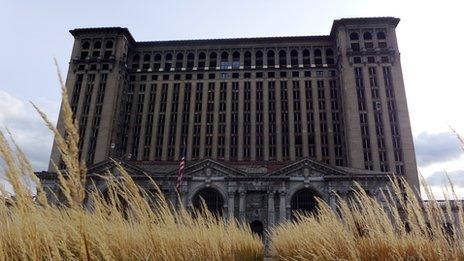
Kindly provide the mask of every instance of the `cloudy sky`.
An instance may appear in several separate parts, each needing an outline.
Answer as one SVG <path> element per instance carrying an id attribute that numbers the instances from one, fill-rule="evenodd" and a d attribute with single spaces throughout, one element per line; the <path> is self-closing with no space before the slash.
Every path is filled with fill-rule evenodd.
<path id="1" fill-rule="evenodd" d="M 334 19 L 346 17 L 393 16 L 401 18 L 397 32 L 418 163 L 421 173 L 438 192 L 445 181 L 444 174 L 445 170 L 464 196 L 464 154 L 456 139 L 450 131 L 450 125 L 459 133 L 464 134 L 463 106 L 464 90 L 461 67 L 464 56 L 461 46 L 464 41 L 461 27 L 464 23 L 460 1 L 445 0 L 439 1 L 408 1 L 400 0 L 378 1 L 356 0 L 309 0 L 303 1 L 249 0 L 145 1 L 14 1 L 0 0 L 0 22 L 2 26 L 0 51 L 0 128 L 8 127 L 13 133 L 14 137 L 28 155 L 36 170 L 46 170 L 52 142 L 52 137 L 32 109 L 29 101 L 36 102 L 54 121 L 57 117 L 60 103 L 59 88 L 53 62 L 53 56 L 59 61 L 63 72 L 67 70 L 73 39 L 68 30 L 79 27 L 114 26 L 128 27 L 137 40 L 160 40 L 239 37 L 310 35 L 328 34 Z"/>

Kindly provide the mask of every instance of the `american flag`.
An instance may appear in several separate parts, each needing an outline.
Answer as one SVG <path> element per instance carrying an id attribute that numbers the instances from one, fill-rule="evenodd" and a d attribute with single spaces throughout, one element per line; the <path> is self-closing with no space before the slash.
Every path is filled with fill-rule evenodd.
<path id="1" fill-rule="evenodd" d="M 179 162 L 179 167 L 177 179 L 176 184 L 176 189 L 179 193 L 179 189 L 182 183 L 183 179 L 184 172 L 185 166 L 185 157 L 182 157 L 180 163 Z"/>

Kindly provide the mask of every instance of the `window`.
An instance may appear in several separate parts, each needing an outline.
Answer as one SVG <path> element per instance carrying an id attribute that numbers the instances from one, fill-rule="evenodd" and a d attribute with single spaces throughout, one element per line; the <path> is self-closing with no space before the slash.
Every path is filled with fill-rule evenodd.
<path id="1" fill-rule="evenodd" d="M 145 54 L 143 59 L 143 63 L 142 68 L 145 69 L 149 69 L 150 67 L 151 55 L 149 54 Z"/>
<path id="2" fill-rule="evenodd" d="M 362 62 L 361 57 L 357 57 L 359 56 L 353 58 L 353 62 L 356 64 L 360 64 Z"/>
<path id="3" fill-rule="evenodd" d="M 206 61 L 206 54 L 203 52 L 201 52 L 198 56 L 198 69 L 204 69 Z"/>
<path id="4" fill-rule="evenodd" d="M 210 69 L 215 69 L 217 66 L 217 53 L 213 52 L 210 54 L 210 58 L 209 65 Z"/>
<path id="5" fill-rule="evenodd" d="M 387 48 L 386 37 L 385 33 L 383 32 L 378 32 L 377 35 L 378 43 L 378 47 L 381 48 Z"/>
<path id="6" fill-rule="evenodd" d="M 280 50 L 282 51 L 279 51 L 279 66 L 282 67 L 286 67 L 287 63 L 286 52 L 284 50 Z"/>
<path id="7" fill-rule="evenodd" d="M 354 32 L 353 31 L 350 35 L 350 40 L 353 41 L 357 41 L 359 40 L 359 36 L 358 33 Z"/>
<path id="8" fill-rule="evenodd" d="M 135 54 L 132 59 L 132 68 L 133 70 L 138 69 L 139 65 L 140 56 L 137 54 Z"/>
<path id="9" fill-rule="evenodd" d="M 238 51 L 234 51 L 236 52 L 233 52 L 232 58 L 233 58 L 232 64 L 232 68 L 234 69 L 238 69 L 240 66 L 240 53 Z"/>
<path id="10" fill-rule="evenodd" d="M 183 61 L 184 55 L 182 53 L 178 53 L 176 56 L 176 60 L 175 69 L 177 69 L 177 70 L 182 68 L 183 66 Z"/>
<path id="11" fill-rule="evenodd" d="M 274 51 L 270 50 L 267 53 L 267 63 L 268 67 L 272 66 L 273 68 L 275 65 L 275 55 Z"/>
<path id="12" fill-rule="evenodd" d="M 106 42 L 105 47 L 106 49 L 110 49 L 113 48 L 113 41 L 109 40 L 107 41 Z"/>
<path id="13" fill-rule="evenodd" d="M 298 191 L 292 196 L 291 201 L 291 211 L 292 219 L 297 219 L 298 215 L 298 213 L 309 214 L 318 212 L 317 211 L 317 202 L 316 198 L 317 196 L 312 190 L 308 189 L 303 189 Z"/>
<path id="14" fill-rule="evenodd" d="M 84 50 L 88 50 L 90 47 L 90 43 L 87 41 L 85 41 L 82 45 L 82 49 Z"/>
<path id="15" fill-rule="evenodd" d="M 350 35 L 351 45 L 351 49 L 354 51 L 360 51 L 359 41 L 359 37 L 358 33 L 354 32 L 353 31 Z"/>
<path id="16" fill-rule="evenodd" d="M 262 68 L 263 66 L 263 52 L 261 51 L 257 51 L 255 54 L 255 64 L 256 68 Z"/>
<path id="17" fill-rule="evenodd" d="M 244 55 L 244 68 L 247 69 L 251 68 L 251 52 L 247 51 L 246 51 Z"/>
<path id="18" fill-rule="evenodd" d="M 329 65 L 333 65 L 334 63 L 334 53 L 332 49 L 330 48 L 326 50 L 326 63 Z"/>
<path id="19" fill-rule="evenodd" d="M 314 53 L 315 61 L 316 66 L 321 66 L 322 64 L 322 53 L 320 49 L 315 49 Z"/>
<path id="20" fill-rule="evenodd" d="M 211 73 L 208 75 L 209 80 L 210 79 L 215 79 L 215 75 L 217 74 Z"/>
<path id="21" fill-rule="evenodd" d="M 164 69 L 165 71 L 169 71 L 171 69 L 172 65 L 172 61 L 173 57 L 171 53 L 167 53 L 165 57 L 165 64 Z"/>
<path id="22" fill-rule="evenodd" d="M 186 67 L 188 70 L 193 68 L 194 66 L 194 61 L 195 55 L 193 53 L 189 53 L 187 56 L 187 63 Z"/>
<path id="23" fill-rule="evenodd" d="M 308 49 L 304 49 L 302 53 L 303 57 L 303 66 L 305 67 L 309 67 L 310 65 L 310 51 Z"/>
<path id="24" fill-rule="evenodd" d="M 229 56 L 229 55 L 226 51 L 222 52 L 221 57 L 220 68 L 221 70 L 228 69 L 229 65 L 229 60 L 228 62 Z"/>
<path id="25" fill-rule="evenodd" d="M 224 204 L 224 200 L 220 193 L 216 190 L 212 188 L 206 188 L 199 191 L 194 197 L 192 201 L 193 207 L 201 213 L 205 213 L 205 206 L 209 212 L 218 218 L 222 215 L 222 209 Z"/>
<path id="26" fill-rule="evenodd" d="M 296 50 L 292 50 L 290 54 L 291 60 L 291 66 L 294 67 L 298 67 L 298 51 Z"/>
<path id="27" fill-rule="evenodd" d="M 158 70 L 160 69 L 161 63 L 161 54 L 157 53 L 156 55 L 155 53 L 154 60 L 153 69 Z"/>
<path id="28" fill-rule="evenodd" d="M 368 49 L 372 49 L 374 47 L 373 45 L 372 38 L 372 34 L 370 32 L 366 32 L 363 34 L 364 44 L 365 48 Z"/>

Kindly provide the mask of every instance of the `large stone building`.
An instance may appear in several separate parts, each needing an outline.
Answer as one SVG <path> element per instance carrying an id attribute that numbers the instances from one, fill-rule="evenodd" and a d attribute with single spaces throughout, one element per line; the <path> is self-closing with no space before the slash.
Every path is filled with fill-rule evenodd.
<path id="1" fill-rule="evenodd" d="M 358 182 L 373 196 L 387 186 L 388 172 L 405 177 L 413 186 L 418 187 L 415 156 L 395 29 L 400 19 L 389 17 L 377 18 L 352 18 L 335 20 L 329 35 L 310 36 L 164 41 L 137 42 L 127 29 L 118 27 L 74 29 L 70 31 L 75 40 L 66 81 L 72 109 L 79 126 L 81 158 L 89 164 L 89 173 L 102 191 L 106 184 L 92 175 L 109 170 L 118 175 L 109 158 L 118 159 L 141 185 L 150 189 L 145 174 L 152 176 L 171 200 L 176 201 L 175 182 L 180 158 L 184 155 L 187 161 L 186 177 L 181 187 L 182 200 L 186 206 L 196 206 L 202 196 L 213 211 L 249 222 L 258 230 L 290 218 L 295 210 L 312 210 L 315 205 L 314 197 L 319 197 L 334 206 L 337 192 L 345 198 L 351 195 L 354 182 Z M 56 180 L 51 166 L 48 172 L 39 174 L 48 188 L 56 189 Z M 63 167 L 58 149 L 54 143 L 51 160 Z M 57 127 L 62 131 L 62 114 Z"/>

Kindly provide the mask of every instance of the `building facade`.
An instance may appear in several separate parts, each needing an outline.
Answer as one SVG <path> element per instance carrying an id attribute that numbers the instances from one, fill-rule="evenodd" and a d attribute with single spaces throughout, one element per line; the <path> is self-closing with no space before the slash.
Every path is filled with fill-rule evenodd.
<path id="1" fill-rule="evenodd" d="M 235 217 L 264 228 L 291 217 L 295 210 L 313 210 L 316 196 L 335 206 L 335 193 L 349 197 L 355 181 L 374 195 L 387 186 L 388 173 L 404 177 L 414 187 L 419 188 L 415 157 L 399 53 L 395 31 L 400 19 L 389 17 L 375 18 L 352 18 L 335 20 L 329 35 L 311 36 L 138 42 L 127 29 L 118 27 L 75 29 L 70 31 L 75 38 L 66 83 L 74 116 L 79 125 L 81 159 L 88 163 L 91 175 L 109 169 L 117 173 L 109 158 L 119 159 L 141 185 L 145 184 L 144 173 L 154 177 L 168 197 L 175 201 L 174 184 L 179 160 L 184 156 L 187 161 L 186 178 L 181 189 L 185 205 L 194 207 L 201 198 L 205 198 L 210 208 L 226 216 Z M 49 173 L 39 174 L 50 189 L 56 186 L 51 163 Z M 64 168 L 55 143 L 50 160 Z M 62 131 L 62 114 L 57 127 Z"/>

